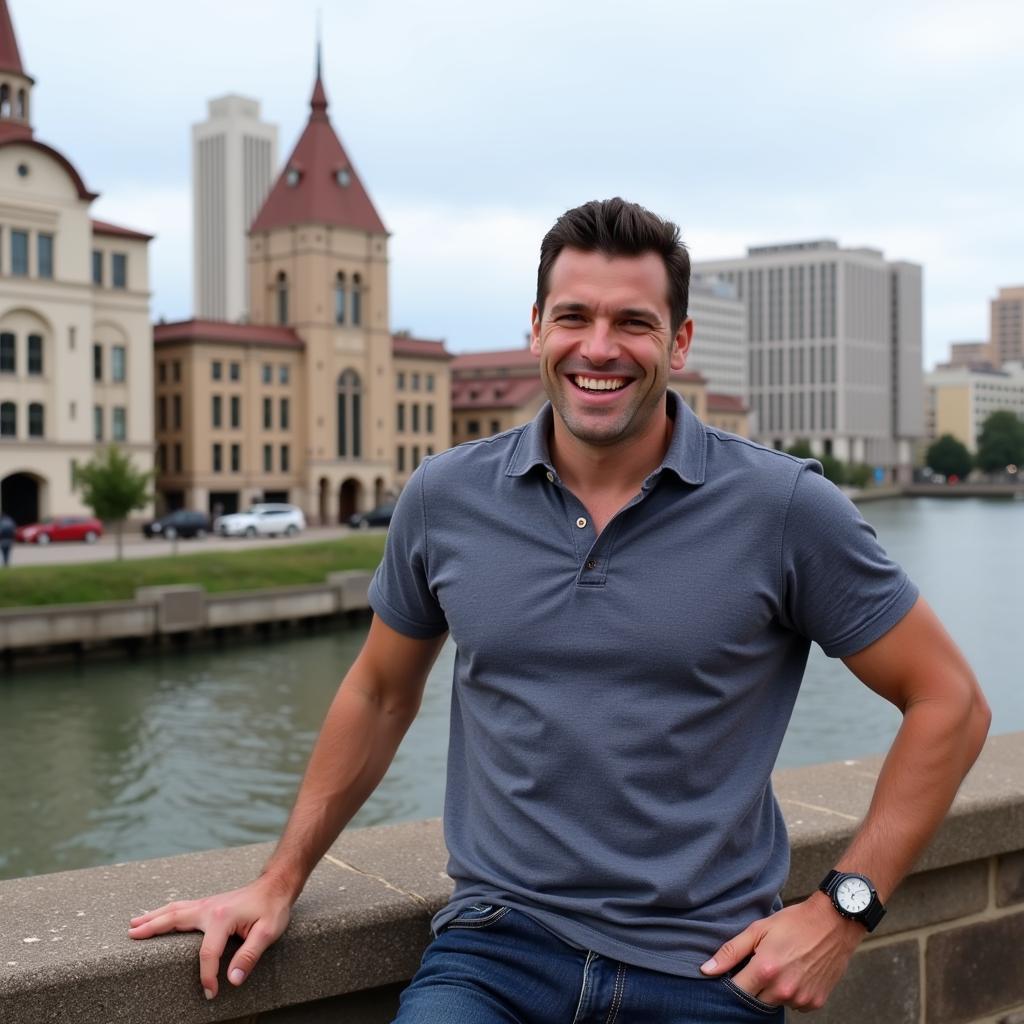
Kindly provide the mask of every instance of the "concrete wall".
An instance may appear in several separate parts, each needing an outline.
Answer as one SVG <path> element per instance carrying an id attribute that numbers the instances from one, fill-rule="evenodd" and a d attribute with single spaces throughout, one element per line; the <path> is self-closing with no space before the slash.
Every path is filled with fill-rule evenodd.
<path id="1" fill-rule="evenodd" d="M 222 981 L 220 997 L 208 1004 L 198 984 L 198 934 L 172 935 L 137 943 L 127 938 L 128 917 L 172 900 L 196 897 L 244 884 L 257 873 L 272 848 L 266 844 L 0 882 L 0 1019 L 9 1024 L 256 1022 L 263 1024 L 383 1024 L 391 1019 L 401 985 L 409 979 L 429 938 L 428 919 L 447 901 L 451 888 L 439 821 L 351 831 L 340 839 L 318 865 L 294 911 L 290 928 L 240 990 Z M 992 739 L 964 786 L 947 821 L 918 866 L 891 901 L 884 923 L 866 940 L 826 1008 L 809 1019 L 832 1024 L 1014 1024 L 1024 1018 L 1024 977 L 1020 951 L 1024 942 L 1024 732 Z M 777 772 L 774 784 L 789 827 L 793 849 L 792 871 L 783 897 L 796 901 L 811 892 L 848 842 L 869 801 L 880 761 L 865 759 Z"/>

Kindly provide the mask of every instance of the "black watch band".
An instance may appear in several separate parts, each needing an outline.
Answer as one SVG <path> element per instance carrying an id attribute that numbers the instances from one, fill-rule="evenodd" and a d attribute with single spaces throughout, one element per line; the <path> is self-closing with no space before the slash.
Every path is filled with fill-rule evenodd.
<path id="1" fill-rule="evenodd" d="M 819 886 L 819 890 L 826 894 L 839 914 L 846 918 L 859 921 L 870 933 L 875 929 L 886 913 L 886 909 L 879 899 L 873 883 L 864 875 L 854 872 L 844 872 L 833 869 L 829 871 Z M 852 912 L 843 908 L 837 898 L 836 891 L 843 880 L 851 876 L 861 879 L 870 889 L 871 899 L 867 907 L 857 912 Z"/>

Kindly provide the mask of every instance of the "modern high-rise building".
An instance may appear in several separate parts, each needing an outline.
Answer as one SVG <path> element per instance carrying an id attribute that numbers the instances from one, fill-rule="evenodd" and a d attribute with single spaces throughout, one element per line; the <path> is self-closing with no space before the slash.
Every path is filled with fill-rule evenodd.
<path id="1" fill-rule="evenodd" d="M 990 354 L 991 361 L 996 367 L 1007 362 L 1024 360 L 1024 286 L 1000 288 L 997 298 L 991 299 Z"/>
<path id="2" fill-rule="evenodd" d="M 882 468 L 890 479 L 909 479 L 915 440 L 923 435 L 922 300 L 922 268 L 914 263 L 887 261 L 881 251 L 869 248 L 841 248 L 833 239 L 751 247 L 745 257 L 698 262 L 695 272 L 717 275 L 735 286 L 747 309 L 750 402 L 758 441 L 779 448 L 806 438 L 815 452 Z"/>
<path id="3" fill-rule="evenodd" d="M 260 102 L 237 95 L 228 95 L 208 101 L 208 120 L 192 127 L 193 261 L 194 288 L 193 301 L 196 316 L 207 319 L 246 322 L 249 312 L 247 233 L 275 181 L 277 162 L 277 126 L 260 121 Z"/>
<path id="4" fill-rule="evenodd" d="M 748 366 L 746 306 L 738 297 L 736 285 L 718 277 L 692 274 L 689 296 L 689 314 L 694 320 L 694 337 L 685 368 L 699 373 L 705 378 L 709 392 L 746 400 L 748 396 Z"/>
<path id="5" fill-rule="evenodd" d="M 23 68 L 6 0 L 0 0 L 0 507 L 20 523 L 86 511 L 74 479 L 75 464 L 90 460 L 100 444 L 115 441 L 142 471 L 152 468 L 152 335 L 149 312 L 148 234 L 89 218 L 91 203 L 97 198 L 65 155 L 35 137 L 32 119 L 34 81 Z"/>

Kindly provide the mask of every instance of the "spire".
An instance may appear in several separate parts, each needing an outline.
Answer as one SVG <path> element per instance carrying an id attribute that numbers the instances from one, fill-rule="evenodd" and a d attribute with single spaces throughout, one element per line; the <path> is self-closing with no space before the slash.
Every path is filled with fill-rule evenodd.
<path id="1" fill-rule="evenodd" d="M 0 0 L 0 71 L 12 72 L 26 77 L 22 64 L 16 37 L 8 7 L 7 0 Z"/>
<path id="2" fill-rule="evenodd" d="M 322 50 L 321 17 L 319 9 L 317 15 L 316 44 L 316 75 L 314 89 L 311 99 L 312 119 L 327 120 L 327 114 L 328 102 L 322 80 Z"/>

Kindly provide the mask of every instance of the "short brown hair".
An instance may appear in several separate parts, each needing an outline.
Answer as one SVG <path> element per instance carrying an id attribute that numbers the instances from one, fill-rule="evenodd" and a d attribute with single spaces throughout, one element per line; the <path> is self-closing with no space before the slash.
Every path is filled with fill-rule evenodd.
<path id="1" fill-rule="evenodd" d="M 641 206 L 617 197 L 605 200 L 592 200 L 561 215 L 542 240 L 538 272 L 536 305 L 543 312 L 551 268 L 562 250 L 567 247 L 589 252 L 601 252 L 610 256 L 637 256 L 653 251 L 662 258 L 668 275 L 671 330 L 674 335 L 687 316 L 690 274 L 690 259 L 677 225 L 662 218 Z"/>

